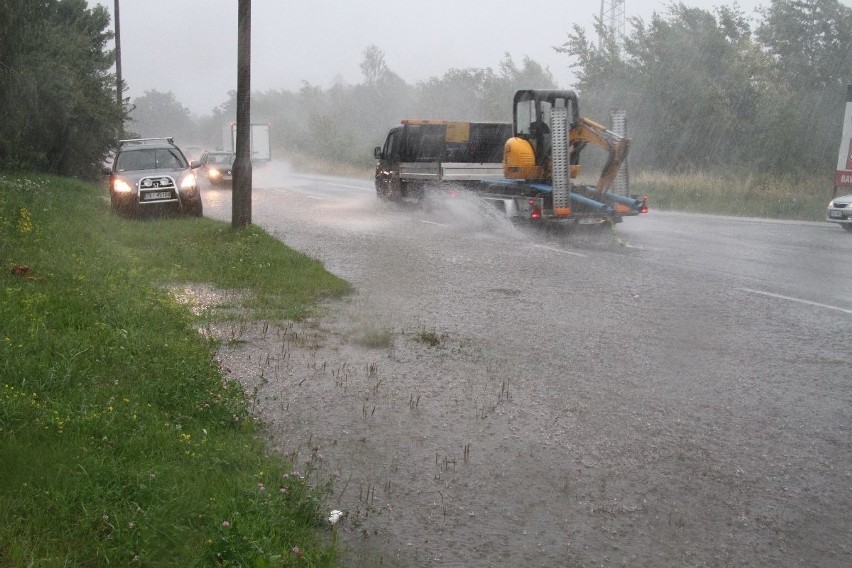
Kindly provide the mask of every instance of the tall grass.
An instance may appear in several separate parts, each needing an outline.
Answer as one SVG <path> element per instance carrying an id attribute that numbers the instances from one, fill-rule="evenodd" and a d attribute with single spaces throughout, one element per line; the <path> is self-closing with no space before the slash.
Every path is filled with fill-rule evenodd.
<path id="1" fill-rule="evenodd" d="M 288 151 L 282 154 L 291 167 L 297 171 L 371 180 L 374 176 L 376 160 L 372 158 L 372 153 L 365 153 L 365 158 L 357 164 L 340 161 L 334 161 L 311 155 Z"/>
<path id="2" fill-rule="evenodd" d="M 833 194 L 833 175 L 818 176 L 814 174 L 769 176 L 764 174 L 757 175 L 750 172 L 710 172 L 692 171 L 683 173 L 639 172 L 630 176 L 630 194 L 648 195 L 651 209 L 753 217 L 816 221 L 824 221 L 826 207 Z M 372 164 L 359 167 L 296 154 L 288 154 L 287 158 L 295 169 L 325 174 L 373 179 Z M 591 156 L 588 164 L 584 164 L 582 178 L 577 182 L 594 185 L 597 181 L 596 175 L 602 166 L 600 156 Z"/>
<path id="3" fill-rule="evenodd" d="M 135 564 L 153 566 L 332 566 L 337 553 L 325 544 L 320 533 L 323 493 L 290 474 L 290 465 L 280 458 L 267 457 L 240 387 L 224 382 L 212 356 L 215 346 L 195 333 L 191 311 L 176 302 L 163 286 L 177 282 L 199 282 L 242 291 L 246 310 L 278 317 L 302 317 L 320 297 L 344 293 L 348 286 L 311 260 L 292 251 L 254 227 L 241 233 L 208 219 L 125 220 L 110 214 L 101 190 L 81 182 L 46 176 L 0 174 L 0 566 L 98 566 Z"/>
<path id="4" fill-rule="evenodd" d="M 833 193 L 832 179 L 813 176 L 784 176 L 772 177 L 730 173 L 726 174 L 694 172 L 679 174 L 644 172 L 631 177 L 631 193 L 648 196 L 651 209 L 670 210 L 743 216 L 816 221 L 824 220 L 826 207 Z"/>

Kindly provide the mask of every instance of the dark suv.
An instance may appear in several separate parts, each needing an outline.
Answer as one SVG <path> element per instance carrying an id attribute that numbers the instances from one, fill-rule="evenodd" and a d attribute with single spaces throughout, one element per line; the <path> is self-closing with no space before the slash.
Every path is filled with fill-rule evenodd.
<path id="1" fill-rule="evenodd" d="M 136 214 L 145 209 L 161 207 L 176 207 L 183 215 L 200 216 L 204 213 L 198 183 L 193 170 L 201 165 L 195 161 L 189 163 L 182 152 L 174 143 L 173 138 L 145 138 L 120 141 L 120 147 L 111 168 L 106 168 L 104 172 L 110 176 L 109 187 L 111 206 L 115 211 Z"/>

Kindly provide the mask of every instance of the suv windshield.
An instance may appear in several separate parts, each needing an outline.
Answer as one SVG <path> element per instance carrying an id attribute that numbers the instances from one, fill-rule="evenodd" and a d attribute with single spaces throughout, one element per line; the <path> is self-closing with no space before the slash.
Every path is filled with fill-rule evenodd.
<path id="1" fill-rule="evenodd" d="M 117 158 L 116 171 L 130 171 L 154 169 L 166 169 L 171 170 L 180 169 L 184 169 L 188 167 L 184 158 L 178 151 L 168 148 L 147 148 L 143 149 L 122 151 Z"/>
<path id="2" fill-rule="evenodd" d="M 214 164 L 219 164 L 232 165 L 235 159 L 235 154 L 210 154 L 209 159 L 209 163 Z"/>

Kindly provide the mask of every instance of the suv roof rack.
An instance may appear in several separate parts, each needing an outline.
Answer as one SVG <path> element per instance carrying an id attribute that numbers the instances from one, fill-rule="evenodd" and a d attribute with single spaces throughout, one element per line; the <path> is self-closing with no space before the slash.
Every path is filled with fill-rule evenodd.
<path id="1" fill-rule="evenodd" d="M 174 145 L 174 137 L 160 137 L 158 138 L 145 138 L 129 139 L 119 140 L 120 147 L 121 146 L 132 144 L 144 144 L 154 142 L 158 142 L 165 141 L 170 144 Z"/>

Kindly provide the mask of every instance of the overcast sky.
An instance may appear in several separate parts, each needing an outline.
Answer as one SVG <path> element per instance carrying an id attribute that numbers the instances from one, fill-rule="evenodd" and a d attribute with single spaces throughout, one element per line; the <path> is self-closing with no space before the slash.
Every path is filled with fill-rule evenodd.
<path id="1" fill-rule="evenodd" d="M 298 90 L 304 82 L 326 88 L 338 80 L 355 85 L 363 80 L 359 65 L 365 48 L 372 43 L 384 52 L 387 66 L 410 84 L 443 74 L 451 68 L 491 68 L 496 71 L 506 52 L 520 65 L 526 55 L 551 70 L 560 87 L 571 87 L 570 58 L 551 49 L 565 42 L 573 24 L 580 24 L 593 37 L 593 16 L 600 13 L 600 1 L 540 0 L 381 0 L 317 0 L 293 3 L 283 0 L 253 0 L 252 5 L 252 91 Z M 123 77 L 132 100 L 150 90 L 173 92 L 179 102 L 197 114 L 207 114 L 227 100 L 227 92 L 236 89 L 237 0 L 120 0 Z M 653 0 L 627 0 L 626 15 L 649 19 L 654 11 L 663 12 L 670 2 Z M 684 4 L 710 10 L 717 5 L 732 5 L 734 0 L 685 0 Z M 770 0 L 739 0 L 739 6 L 748 14 Z M 103 4 L 112 14 L 115 0 L 88 0 L 90 5 Z"/>

